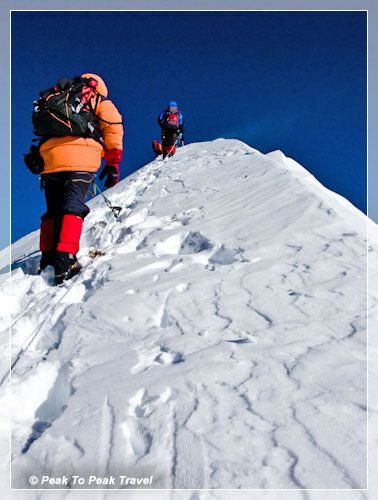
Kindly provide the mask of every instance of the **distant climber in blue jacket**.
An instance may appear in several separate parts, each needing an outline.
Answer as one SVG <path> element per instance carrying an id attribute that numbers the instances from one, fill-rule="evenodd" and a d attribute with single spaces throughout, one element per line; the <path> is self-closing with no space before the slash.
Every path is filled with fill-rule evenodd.
<path id="1" fill-rule="evenodd" d="M 183 145 L 184 120 L 181 112 L 180 112 L 176 101 L 170 101 L 166 110 L 161 112 L 158 117 L 158 122 L 162 130 L 161 136 L 162 138 L 162 145 L 155 140 L 153 142 L 153 149 L 157 156 L 163 153 L 163 158 L 173 156 L 176 150 L 176 144 L 181 134 L 181 140 Z"/>

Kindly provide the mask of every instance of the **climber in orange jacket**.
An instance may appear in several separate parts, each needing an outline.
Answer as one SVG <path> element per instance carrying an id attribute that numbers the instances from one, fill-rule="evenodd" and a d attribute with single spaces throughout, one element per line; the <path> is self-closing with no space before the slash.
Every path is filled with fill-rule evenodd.
<path id="1" fill-rule="evenodd" d="M 60 79 L 54 88 L 56 92 L 67 89 L 69 85 L 81 79 L 85 82 L 82 92 L 81 101 L 84 111 L 93 110 L 96 118 L 95 124 L 88 133 L 75 135 L 55 135 L 49 132 L 41 139 L 39 151 L 44 163 L 41 179 L 45 190 L 47 210 L 43 216 L 40 231 L 40 249 L 42 253 L 39 272 L 49 265 L 55 266 L 55 283 L 59 284 L 77 274 L 81 267 L 77 260 L 83 221 L 90 211 L 85 203 L 90 186 L 103 157 L 106 163 L 99 176 L 100 180 L 106 176 L 105 186 L 111 188 L 119 181 L 119 166 L 123 153 L 123 131 L 122 118 L 113 102 L 107 98 L 108 90 L 102 78 L 92 73 L 86 73 L 74 79 Z"/>

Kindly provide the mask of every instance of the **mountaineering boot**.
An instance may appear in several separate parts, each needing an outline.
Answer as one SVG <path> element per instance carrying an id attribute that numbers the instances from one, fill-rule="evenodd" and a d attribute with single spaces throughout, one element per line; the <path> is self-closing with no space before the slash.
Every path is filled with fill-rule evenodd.
<path id="1" fill-rule="evenodd" d="M 39 264 L 38 274 L 42 274 L 41 273 L 48 265 L 54 266 L 54 257 L 55 252 L 51 250 L 47 251 L 42 252 L 42 255 Z"/>
<path id="2" fill-rule="evenodd" d="M 68 280 L 70 279 L 79 273 L 82 267 L 78 261 L 75 255 L 67 252 L 61 251 L 56 251 L 55 260 L 55 282 L 57 285 L 62 284 L 64 280 Z"/>

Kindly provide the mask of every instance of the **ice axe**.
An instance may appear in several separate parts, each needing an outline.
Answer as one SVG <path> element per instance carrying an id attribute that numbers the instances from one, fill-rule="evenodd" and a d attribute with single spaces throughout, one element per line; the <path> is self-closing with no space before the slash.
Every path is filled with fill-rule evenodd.
<path id="1" fill-rule="evenodd" d="M 104 194 L 100 188 L 97 184 L 98 183 L 94 183 L 95 188 L 97 188 L 104 200 L 107 205 L 111 210 L 116 220 L 117 220 L 122 209 L 122 207 L 117 206 L 113 206 L 110 201 Z"/>

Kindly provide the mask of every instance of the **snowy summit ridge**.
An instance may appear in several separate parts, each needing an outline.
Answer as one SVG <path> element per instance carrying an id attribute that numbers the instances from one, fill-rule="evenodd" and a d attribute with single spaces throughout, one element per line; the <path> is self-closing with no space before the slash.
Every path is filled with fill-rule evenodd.
<path id="1" fill-rule="evenodd" d="M 27 481 L 30 475 L 115 475 L 154 476 L 152 488 L 364 488 L 366 484 L 366 386 L 365 363 L 366 310 L 366 218 L 345 199 L 327 190 L 301 166 L 278 151 L 265 155 L 239 141 L 219 139 L 211 142 L 186 145 L 167 161 L 154 160 L 106 193 L 113 204 L 124 207 L 117 222 L 100 196 L 89 203 L 91 212 L 85 221 L 79 258 L 85 265 L 89 249 L 106 252 L 88 265 L 78 277 L 58 288 L 51 286 L 51 272 L 34 275 L 38 258 L 38 233 L 32 233 L 12 246 L 12 360 L 16 362 L 12 376 L 12 479 L 14 488 L 34 488 Z M 3 363 L 1 377 L 6 385 L 8 367 Z"/>

